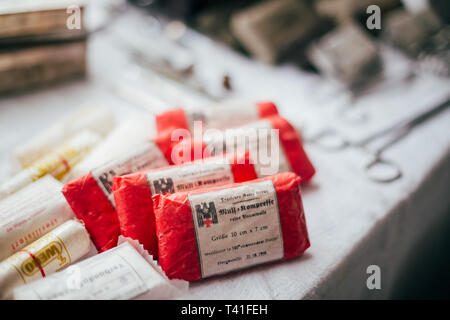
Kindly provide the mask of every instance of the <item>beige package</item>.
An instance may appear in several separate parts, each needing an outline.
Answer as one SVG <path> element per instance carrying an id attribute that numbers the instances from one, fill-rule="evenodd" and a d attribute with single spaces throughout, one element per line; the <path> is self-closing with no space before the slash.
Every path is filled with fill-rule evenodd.
<path id="1" fill-rule="evenodd" d="M 99 135 L 90 131 L 86 130 L 80 133 L 66 143 L 57 150 L 45 156 L 30 166 L 23 170 L 1 185 L 0 186 L 0 200 L 6 198 L 24 187 L 48 174 L 60 180 L 79 162 L 86 156 L 101 139 Z"/>
<path id="2" fill-rule="evenodd" d="M 126 242 L 116 247 L 74 265 L 64 271 L 22 287 L 17 288 L 14 292 L 14 298 L 18 300 L 26 299 L 31 300 L 39 299 L 46 300 L 60 299 L 69 300 L 105 300 L 146 299 L 168 299 L 173 298 L 180 293 L 180 288 L 175 286 L 173 281 L 167 279 L 154 261 L 149 261 L 130 244 Z M 187 290 L 187 282 L 183 287 Z"/>
<path id="3" fill-rule="evenodd" d="M 90 240 L 89 235 L 82 224 L 74 220 L 69 220 L 49 233 L 7 259 L 0 263 L 0 299 L 8 299 L 12 298 L 12 291 L 15 287 L 26 284 L 63 269 L 89 252 L 90 248 Z"/>
<path id="4" fill-rule="evenodd" d="M 11 164 L 16 172 L 29 166 L 40 158 L 53 151 L 80 132 L 86 129 L 105 137 L 114 127 L 115 120 L 113 111 L 105 107 L 93 105 L 87 105 L 72 112 L 67 116 L 30 140 L 16 147 L 10 155 Z"/>
<path id="5" fill-rule="evenodd" d="M 70 219 L 74 218 L 74 214 L 61 192 L 62 184 L 50 176 L 46 176 L 41 179 L 27 186 L 13 195 L 5 199 L 0 201 L 0 262 Z"/>

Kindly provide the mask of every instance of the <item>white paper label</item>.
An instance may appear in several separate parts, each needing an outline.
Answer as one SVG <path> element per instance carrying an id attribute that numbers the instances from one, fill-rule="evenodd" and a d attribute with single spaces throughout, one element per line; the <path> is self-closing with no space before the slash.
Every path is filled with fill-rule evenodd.
<path id="1" fill-rule="evenodd" d="M 112 189 L 113 178 L 116 176 L 120 176 L 136 172 L 167 166 L 168 164 L 167 160 L 159 149 L 154 143 L 150 142 L 135 152 L 131 154 L 116 160 L 108 162 L 107 164 L 99 168 L 92 170 L 91 174 L 105 195 L 115 208 L 115 204 Z"/>
<path id="2" fill-rule="evenodd" d="M 102 261 L 93 261 L 89 265 L 84 267 L 82 271 L 82 280 L 80 284 L 80 290 L 75 289 L 71 292 L 70 299 L 103 299 L 107 300 L 120 299 L 128 299 L 136 296 L 146 291 L 147 287 L 133 267 L 128 261 L 119 255 L 106 256 Z M 60 294 L 60 298 L 66 298 L 64 292 L 54 292 L 52 296 L 46 297 L 49 299 L 56 299 Z M 85 290 L 91 288 L 96 290 Z"/>
<path id="3" fill-rule="evenodd" d="M 202 275 L 203 278 L 218 274 L 224 273 L 234 270 L 282 259 L 284 255 L 283 243 L 276 192 L 271 180 L 243 186 L 188 196 L 195 228 Z"/>
<path id="4" fill-rule="evenodd" d="M 214 152 L 220 153 L 225 150 L 228 154 L 249 151 L 251 160 L 254 164 L 255 170 L 259 177 L 273 175 L 278 173 L 291 171 L 290 165 L 285 155 L 283 147 L 279 139 L 279 132 L 274 130 L 270 122 L 266 120 L 258 120 L 247 125 L 235 128 L 227 129 L 223 133 L 210 134 L 212 135 L 205 134 L 203 139 L 206 145 Z"/>
<path id="5" fill-rule="evenodd" d="M 233 183 L 234 181 L 234 177 L 227 159 L 217 159 L 216 159 L 199 163 L 170 168 L 147 173 L 147 179 L 149 183 L 152 195 L 159 194 L 180 192 L 192 190 L 204 187 L 218 186 Z"/>
<path id="6" fill-rule="evenodd" d="M 202 121 L 205 127 L 210 128 L 220 129 L 228 127 L 232 127 L 249 121 L 255 120 L 259 118 L 259 113 L 255 104 L 254 103 L 234 101 L 230 102 L 215 104 L 203 109 L 195 110 L 186 110 L 186 114 L 190 128 L 192 131 L 194 121 Z"/>
<path id="7" fill-rule="evenodd" d="M 155 274 L 157 273 L 141 258 L 137 252 L 134 253 L 129 250 L 122 247 L 116 247 L 92 258 L 75 265 L 63 271 L 41 280 L 30 284 L 29 286 L 20 288 L 15 294 L 17 298 L 50 300 L 69 299 L 73 300 L 78 299 L 89 300 L 102 299 L 106 300 L 123 299 L 129 299 L 138 296 L 149 289 L 145 281 L 148 280 L 148 273 Z"/>

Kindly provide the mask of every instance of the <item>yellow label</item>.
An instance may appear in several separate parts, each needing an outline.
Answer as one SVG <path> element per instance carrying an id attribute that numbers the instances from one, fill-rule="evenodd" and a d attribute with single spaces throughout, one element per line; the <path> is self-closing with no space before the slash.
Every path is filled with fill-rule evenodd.
<path id="1" fill-rule="evenodd" d="M 22 279 L 25 283 L 30 280 L 41 276 L 41 270 L 42 268 L 45 274 L 59 271 L 71 264 L 71 258 L 67 248 L 63 241 L 57 236 L 51 233 L 49 233 L 26 248 L 12 256 L 7 260 L 10 264 L 19 274 Z"/>
<path id="2" fill-rule="evenodd" d="M 30 276 L 39 271 L 40 270 L 39 265 L 43 268 L 53 261 L 57 260 L 56 263 L 61 267 L 67 266 L 69 259 L 64 254 L 64 249 L 63 244 L 55 241 L 53 241 L 34 254 L 35 260 L 31 256 L 23 262 L 20 269 L 22 273 L 26 276 Z"/>
<path id="3" fill-rule="evenodd" d="M 66 147 L 58 153 L 48 155 L 44 158 L 28 168 L 30 178 L 34 181 L 39 179 L 47 174 L 50 174 L 58 180 L 62 179 L 70 170 L 71 168 L 79 162 L 86 153 L 90 151 L 91 147 L 83 146 L 85 147 L 76 148 Z"/>

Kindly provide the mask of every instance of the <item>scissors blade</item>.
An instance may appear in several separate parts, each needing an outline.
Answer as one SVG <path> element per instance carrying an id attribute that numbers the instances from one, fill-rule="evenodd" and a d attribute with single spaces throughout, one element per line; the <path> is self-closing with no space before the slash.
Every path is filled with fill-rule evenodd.
<path id="1" fill-rule="evenodd" d="M 447 109 L 450 105 L 450 95 L 445 101 L 426 111 L 418 115 L 412 119 L 406 125 L 410 128 L 412 128 L 424 122 L 442 112 Z"/>
<path id="2" fill-rule="evenodd" d="M 447 109 L 450 105 L 450 95 L 445 100 L 434 107 L 423 112 L 407 120 L 403 120 L 398 122 L 393 125 L 379 131 L 353 144 L 359 147 L 364 147 L 373 141 L 392 132 L 401 132 L 396 136 L 403 136 L 416 126 L 424 122 Z M 397 142 L 400 139 L 396 139 Z"/>
<path id="3" fill-rule="evenodd" d="M 383 145 L 378 149 L 375 153 L 379 155 L 385 150 L 396 143 L 407 135 L 408 135 L 411 130 L 416 126 L 423 123 L 428 120 L 447 109 L 450 105 L 450 97 L 445 101 L 416 116 L 404 124 L 399 126 L 393 133 L 393 136 Z"/>

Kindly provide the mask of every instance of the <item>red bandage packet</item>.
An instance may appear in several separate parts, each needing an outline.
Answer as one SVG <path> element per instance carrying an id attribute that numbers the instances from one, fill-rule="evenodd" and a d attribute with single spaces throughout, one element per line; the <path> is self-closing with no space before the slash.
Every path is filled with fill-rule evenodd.
<path id="1" fill-rule="evenodd" d="M 231 154 L 244 150 L 249 150 L 251 159 L 254 164 L 258 177 L 270 176 L 282 172 L 292 171 L 301 177 L 302 184 L 311 180 L 315 173 L 315 169 L 304 149 L 302 143 L 300 136 L 296 129 L 286 120 L 279 116 L 273 116 L 267 118 L 252 122 L 246 125 L 232 128 L 221 131 L 213 130 L 215 131 L 206 130 L 201 138 L 194 137 L 195 140 L 183 139 L 185 137 L 171 137 L 176 139 L 180 138 L 181 141 L 177 144 L 172 143 L 171 153 L 170 157 L 174 163 L 180 163 L 191 161 L 193 157 L 197 159 L 210 155 L 221 154 L 224 152 Z M 204 151 L 196 152 L 191 149 L 195 147 L 197 148 L 203 144 Z"/>
<path id="2" fill-rule="evenodd" d="M 190 109 L 176 109 L 164 112 L 156 116 L 156 124 L 158 133 L 162 133 L 169 129 L 176 128 L 180 128 L 192 130 L 194 126 L 194 121 L 201 121 L 204 128 L 210 128 L 221 129 L 234 126 L 279 114 L 274 102 L 263 102 L 253 103 L 233 101 L 228 101 L 215 104 L 206 108 L 189 110 Z"/>
<path id="3" fill-rule="evenodd" d="M 127 175 L 114 178 L 113 189 L 115 202 L 122 235 L 139 241 L 149 253 L 156 257 L 158 252 L 154 218 L 152 196 L 158 194 L 179 192 L 252 180 L 257 178 L 253 165 L 249 162 L 249 154 L 248 152 L 230 157 L 216 157 L 161 169 Z"/>
<path id="4" fill-rule="evenodd" d="M 310 245 L 300 192 L 300 178 L 293 173 L 284 173 L 252 181 L 209 189 L 204 189 L 187 192 L 153 196 L 154 209 L 159 250 L 159 263 L 169 278 L 193 281 L 257 265 L 294 258 L 302 255 Z"/>
<path id="5" fill-rule="evenodd" d="M 113 177 L 144 170 L 166 166 L 169 164 L 164 155 L 160 150 L 156 143 L 150 142 L 144 144 L 134 152 L 126 155 L 115 160 L 110 161 L 99 167 L 92 170 L 87 174 L 79 178 L 68 183 L 63 187 L 62 192 L 78 219 L 82 220 L 91 237 L 91 238 L 97 249 L 101 252 L 116 246 L 120 231 L 112 190 Z"/>

